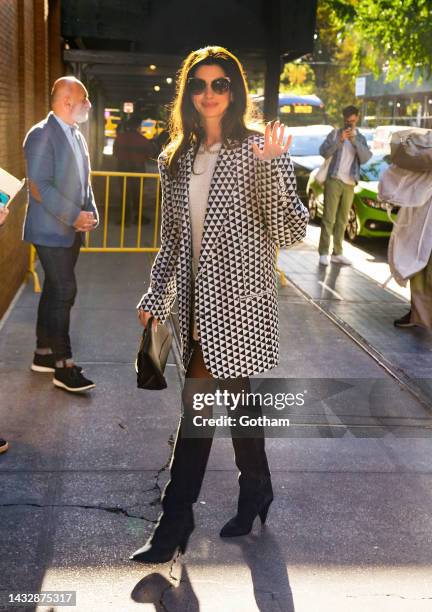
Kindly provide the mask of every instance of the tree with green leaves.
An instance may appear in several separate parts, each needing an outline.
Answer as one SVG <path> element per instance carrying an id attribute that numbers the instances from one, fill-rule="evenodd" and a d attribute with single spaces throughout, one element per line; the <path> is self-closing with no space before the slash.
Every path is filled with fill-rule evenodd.
<path id="1" fill-rule="evenodd" d="M 336 27 L 344 34 L 352 35 L 356 42 L 350 68 L 352 72 L 357 73 L 365 69 L 370 69 L 377 75 L 385 71 L 389 80 L 400 76 L 405 81 L 413 79 L 416 73 L 426 77 L 431 76 L 432 38 L 432 0 L 321 0 L 321 5 L 327 5 L 333 14 Z"/>
<path id="2" fill-rule="evenodd" d="M 355 76 L 352 71 L 351 67 L 356 47 L 355 37 L 348 30 L 342 20 L 342 10 L 339 6 L 338 13 L 334 8 L 332 0 L 321 0 L 318 5 L 314 51 L 311 55 L 304 59 L 314 71 L 314 91 L 324 102 L 330 123 L 338 123 L 341 118 L 341 109 L 346 106 L 355 102 Z"/>
<path id="3" fill-rule="evenodd" d="M 360 73 L 373 72 L 376 77 L 384 74 L 388 81 L 401 76 L 402 83 L 412 81 L 416 76 L 429 77 L 432 72 L 432 0 L 319 0 L 317 15 L 316 42 L 313 54 L 303 59 L 314 71 L 314 79 L 315 91 L 325 102 L 330 121 L 338 121 L 342 107 L 355 101 L 355 79 Z"/>

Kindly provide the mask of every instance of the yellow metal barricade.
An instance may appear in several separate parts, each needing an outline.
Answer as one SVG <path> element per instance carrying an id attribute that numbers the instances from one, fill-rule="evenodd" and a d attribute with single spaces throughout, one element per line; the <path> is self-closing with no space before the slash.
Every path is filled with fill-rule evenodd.
<path id="1" fill-rule="evenodd" d="M 140 173 L 124 172 L 92 171 L 92 177 L 105 177 L 105 184 L 103 212 L 100 210 L 103 232 L 102 245 L 98 246 L 90 246 L 92 239 L 92 232 L 87 233 L 86 237 L 85 246 L 80 250 L 83 252 L 156 252 L 159 250 L 157 245 L 159 229 L 160 203 L 159 173 Z M 139 179 L 140 183 L 139 192 L 139 203 L 136 241 L 135 246 L 125 246 L 125 231 L 127 200 L 127 178 Z M 121 210 L 119 244 L 108 244 L 109 209 L 111 186 L 111 179 L 116 177 L 122 179 L 122 187 Z M 151 246 L 142 246 L 142 217 L 144 208 L 143 204 L 144 196 L 144 180 L 149 180 L 156 181 L 156 195 L 154 205 L 153 237 Z"/>
<path id="2" fill-rule="evenodd" d="M 285 274 L 283 270 L 278 267 L 278 261 L 279 249 L 277 249 L 276 252 L 276 271 L 279 277 L 279 280 L 282 287 L 287 286 L 288 282 Z"/>
<path id="3" fill-rule="evenodd" d="M 41 288 L 38 274 L 35 269 L 36 259 L 36 251 L 35 247 L 31 244 L 29 255 L 29 267 L 27 273 L 27 278 L 26 276 L 27 282 L 33 279 L 34 293 L 41 293 Z"/>
<path id="4" fill-rule="evenodd" d="M 81 250 L 83 252 L 155 252 L 159 250 L 158 243 L 160 211 L 160 181 L 158 173 L 137 173 L 127 172 L 93 171 L 91 174 L 92 178 L 101 177 L 105 179 L 104 194 L 102 198 L 97 198 L 100 220 L 101 221 L 94 237 L 92 231 L 86 234 L 85 243 Z M 139 179 L 139 205 L 136 226 L 136 235 L 131 242 L 130 230 L 127 242 L 126 237 L 126 218 L 128 201 L 128 179 Z M 116 197 L 112 198 L 112 178 L 121 181 L 121 197 L 119 227 L 118 235 L 110 225 L 110 204 Z M 151 235 L 150 245 L 142 246 L 143 232 L 142 223 L 144 210 L 154 211 L 154 218 L 149 228 Z M 38 274 L 35 269 L 36 257 L 36 251 L 32 244 L 30 251 L 28 278 L 33 278 L 34 292 L 40 292 L 40 284 Z M 155 196 L 152 206 L 144 207 L 144 189 L 145 181 L 155 181 Z M 113 237 L 117 234 L 117 242 Z"/>

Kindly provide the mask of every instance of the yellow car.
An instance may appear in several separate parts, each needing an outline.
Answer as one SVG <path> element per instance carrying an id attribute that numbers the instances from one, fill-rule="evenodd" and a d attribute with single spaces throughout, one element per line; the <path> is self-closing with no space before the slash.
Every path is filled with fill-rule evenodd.
<path id="1" fill-rule="evenodd" d="M 119 124 L 121 120 L 120 109 L 106 108 L 104 113 L 105 121 L 105 126 L 104 131 L 105 137 L 114 138 L 116 137 L 116 131 Z"/>
<path id="2" fill-rule="evenodd" d="M 150 140 L 157 137 L 164 129 L 163 125 L 160 122 L 153 119 L 148 118 L 143 120 L 141 124 L 141 134 L 145 136 L 146 138 Z"/>

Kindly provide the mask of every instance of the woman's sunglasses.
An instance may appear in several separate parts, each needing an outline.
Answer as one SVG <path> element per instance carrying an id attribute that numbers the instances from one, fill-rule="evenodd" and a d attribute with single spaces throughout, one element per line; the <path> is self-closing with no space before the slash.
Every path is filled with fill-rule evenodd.
<path id="1" fill-rule="evenodd" d="M 215 94 L 223 94 L 230 90 L 231 86 L 231 81 L 229 77 L 221 77 L 213 80 L 210 84 L 212 89 Z M 206 89 L 207 83 L 204 79 L 194 77 L 190 77 L 187 82 L 188 87 L 189 91 L 192 95 L 198 95 L 203 93 Z"/>

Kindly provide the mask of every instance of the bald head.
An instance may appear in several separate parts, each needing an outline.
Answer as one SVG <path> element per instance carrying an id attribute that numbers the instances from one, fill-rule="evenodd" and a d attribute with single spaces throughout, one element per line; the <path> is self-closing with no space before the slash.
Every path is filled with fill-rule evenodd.
<path id="1" fill-rule="evenodd" d="M 91 107 L 88 97 L 88 93 L 84 85 L 76 77 L 70 76 L 66 76 L 58 79 L 54 82 L 51 92 L 51 107 L 55 114 L 67 123 L 72 124 L 86 122 L 88 118 L 88 112 Z"/>

